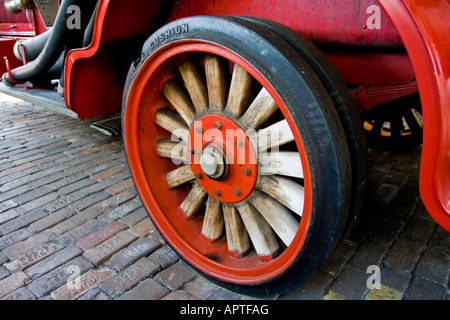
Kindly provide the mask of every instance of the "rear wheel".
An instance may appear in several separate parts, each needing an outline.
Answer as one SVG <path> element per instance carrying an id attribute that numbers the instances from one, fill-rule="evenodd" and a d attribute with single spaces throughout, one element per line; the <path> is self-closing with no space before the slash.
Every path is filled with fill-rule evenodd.
<path id="1" fill-rule="evenodd" d="M 280 37 L 256 24 L 241 23 L 233 18 L 213 17 L 194 17 L 175 21 L 158 30 L 146 43 L 141 57 L 131 68 L 127 82 L 123 115 L 124 138 L 129 165 L 139 194 L 153 221 L 161 233 L 182 258 L 213 281 L 232 290 L 249 295 L 267 295 L 278 294 L 297 286 L 311 276 L 336 245 L 344 230 L 351 199 L 351 161 L 345 134 L 332 100 L 319 78 L 297 51 Z"/>

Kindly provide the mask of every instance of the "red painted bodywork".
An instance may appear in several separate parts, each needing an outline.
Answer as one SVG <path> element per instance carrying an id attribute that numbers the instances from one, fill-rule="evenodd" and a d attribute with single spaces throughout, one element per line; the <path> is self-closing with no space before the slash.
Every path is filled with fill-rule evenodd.
<path id="1" fill-rule="evenodd" d="M 6 64 L 4 60 L 5 56 L 7 58 L 11 69 L 17 68 L 18 67 L 22 65 L 22 62 L 17 59 L 16 58 L 13 52 L 13 48 L 16 42 L 17 41 L 13 38 L 0 38 L 0 73 L 3 74 L 7 71 Z"/>
<path id="2" fill-rule="evenodd" d="M 122 101 L 122 96 L 127 73 L 132 61 L 139 55 L 144 38 L 150 34 L 164 1 L 160 0 L 148 1 L 131 0 L 125 3 L 118 1 L 105 0 L 100 2 L 97 14 L 92 42 L 88 47 L 71 51 L 66 59 L 65 83 L 66 87 L 65 99 L 67 107 L 79 115 L 82 119 L 119 111 Z"/>
<path id="3" fill-rule="evenodd" d="M 386 12 L 379 4 L 377 0 L 362 0 L 356 1 L 350 0 L 332 1 L 328 0 L 308 1 L 289 0 L 280 2 L 279 0 L 214 0 L 192 1 L 176 1 L 168 21 L 198 15 L 236 15 L 255 16 L 279 22 L 302 34 L 319 46 L 331 60 L 347 83 L 359 85 L 363 84 L 386 85 L 414 80 L 414 71 L 404 48 L 400 35 Z M 377 6 L 379 10 L 380 25 L 375 28 L 368 26 L 373 12 L 367 9 L 371 6 Z"/>
<path id="4" fill-rule="evenodd" d="M 390 15 L 400 33 L 413 65 L 416 75 L 422 102 L 424 129 L 424 138 L 420 182 L 421 196 L 426 207 L 435 220 L 445 229 L 450 232 L 450 89 L 450 39 L 447 35 L 450 31 L 450 1 L 441 0 L 428 1 L 412 0 L 394 1 L 388 0 L 379 0 Z"/>
<path id="5" fill-rule="evenodd" d="M 183 0 L 177 1 L 170 16 L 169 21 L 195 15 L 240 15 L 264 17 L 284 24 L 306 36 L 315 43 L 359 46 L 364 47 L 402 47 L 402 42 L 396 28 L 382 8 L 380 8 L 381 22 L 380 29 L 369 29 L 367 25 L 368 19 L 371 15 L 367 13 L 367 8 L 372 5 L 380 5 L 376 0 L 341 0 L 337 1 L 323 0 L 310 1 L 288 0 L 207 0 L 198 1 Z"/>
<path id="6" fill-rule="evenodd" d="M 222 0 L 205 0 L 201 1 L 178 1 L 171 7 L 170 16 L 161 24 L 180 18 L 195 15 L 251 15 L 265 18 L 280 22 L 303 34 L 322 47 L 324 51 L 349 85 L 388 85 L 413 81 L 415 77 L 413 68 L 396 28 L 382 7 L 378 6 L 380 10 L 380 29 L 372 29 L 367 26 L 371 16 L 367 11 L 367 7 L 378 4 L 377 0 L 363 0 L 356 2 L 352 0 L 336 1 L 322 0 L 312 3 L 295 0 L 283 1 L 283 6 L 279 6 L 279 0 L 244 0 L 240 1 Z M 159 15 L 164 1 L 141 2 L 133 0 L 126 7 L 117 1 L 105 0 L 100 2 L 93 42 L 86 48 L 75 50 L 69 55 L 66 65 L 66 105 L 78 114 L 80 118 L 87 118 L 119 110 L 124 78 L 133 57 L 137 57 L 139 53 L 124 55 L 124 44 L 114 47 L 118 43 L 124 39 L 144 34 L 149 35 L 152 28 L 159 25 L 155 22 Z"/>
<path id="7" fill-rule="evenodd" d="M 47 30 L 38 11 L 36 10 L 23 10 L 21 13 L 13 15 L 7 12 L 2 1 L 0 5 L 0 36 L 21 37 L 30 37 L 35 36 L 44 32 Z"/>
<path id="8" fill-rule="evenodd" d="M 35 36 L 47 31 L 47 29 L 44 24 L 40 15 L 36 10 L 24 10 L 19 14 L 13 15 L 7 12 L 2 1 L 0 4 L 0 73 L 3 74 L 7 71 L 6 64 L 3 57 L 7 57 L 11 70 L 22 65 L 22 61 L 17 60 L 13 52 L 13 48 L 17 38 L 26 38 Z"/>
<path id="9" fill-rule="evenodd" d="M 450 36 L 450 2 L 446 0 L 343 0 L 339 1 L 325 0 L 308 1 L 292 0 L 223 0 L 137 1 L 100 0 L 93 40 L 89 47 L 72 51 L 67 57 L 65 77 L 66 89 L 65 100 L 68 107 L 84 118 L 120 111 L 123 89 L 127 71 L 133 59 L 137 58 L 144 40 L 158 27 L 169 21 L 194 15 L 251 15 L 278 21 L 301 33 L 317 44 L 327 55 L 351 88 L 370 84 L 382 86 L 404 83 L 417 83 L 423 106 L 424 140 L 420 184 L 422 199 L 429 212 L 444 229 L 450 231 L 450 126 Z M 380 28 L 373 29 L 369 23 L 373 12 L 366 10 L 371 5 L 380 7 Z M 161 21 L 162 8 L 173 3 L 169 17 Z"/>

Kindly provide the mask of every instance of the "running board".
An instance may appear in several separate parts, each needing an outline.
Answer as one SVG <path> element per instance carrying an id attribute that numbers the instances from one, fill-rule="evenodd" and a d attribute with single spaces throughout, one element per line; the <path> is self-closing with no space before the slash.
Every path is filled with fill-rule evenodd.
<path id="1" fill-rule="evenodd" d="M 77 119 L 79 119 L 78 114 L 77 114 L 66 107 L 64 100 L 55 89 L 41 88 L 30 88 L 25 85 L 17 85 L 13 87 L 6 86 L 4 83 L 0 82 L 0 93 L 2 93 L 25 101 L 37 106 L 43 107 L 55 112 Z M 92 123 L 91 128 L 106 135 L 114 137 L 122 137 L 121 116 L 112 118 Z"/>
<path id="2" fill-rule="evenodd" d="M 76 119 L 79 119 L 78 114 L 77 114 L 66 107 L 64 100 L 58 93 L 56 89 L 40 88 L 30 88 L 25 85 L 17 85 L 14 87 L 10 87 L 6 86 L 3 82 L 0 82 L 0 92 L 7 95 L 23 100 L 37 106 L 43 107 Z"/>

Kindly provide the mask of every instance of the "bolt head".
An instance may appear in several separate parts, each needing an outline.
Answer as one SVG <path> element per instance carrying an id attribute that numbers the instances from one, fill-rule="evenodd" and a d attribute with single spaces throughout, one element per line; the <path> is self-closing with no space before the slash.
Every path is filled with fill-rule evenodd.
<path id="1" fill-rule="evenodd" d="M 208 147 L 203 150 L 200 160 L 200 164 L 202 169 L 205 174 L 214 179 L 221 178 L 225 171 L 225 162 L 220 152 L 213 147 Z"/>

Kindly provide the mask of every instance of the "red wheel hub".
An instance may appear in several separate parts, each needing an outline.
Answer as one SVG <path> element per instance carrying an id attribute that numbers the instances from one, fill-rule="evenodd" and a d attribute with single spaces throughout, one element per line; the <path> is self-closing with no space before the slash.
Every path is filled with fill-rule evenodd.
<path id="1" fill-rule="evenodd" d="M 229 203 L 235 203 L 243 200 L 250 195 L 254 188 L 257 180 L 258 172 L 257 157 L 250 139 L 239 125 L 230 119 L 224 116 L 215 114 L 209 114 L 197 120 L 191 128 L 188 146 L 188 154 L 192 171 L 197 178 L 198 182 L 208 194 L 221 201 Z"/>

